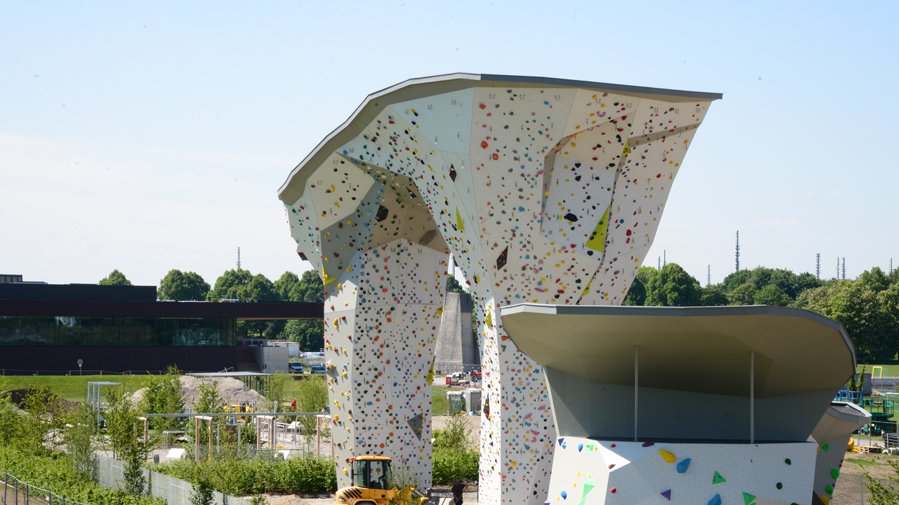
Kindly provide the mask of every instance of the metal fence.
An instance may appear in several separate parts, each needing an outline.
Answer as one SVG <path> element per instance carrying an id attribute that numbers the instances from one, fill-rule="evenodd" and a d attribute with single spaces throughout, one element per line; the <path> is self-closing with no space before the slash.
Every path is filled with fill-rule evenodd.
<path id="1" fill-rule="evenodd" d="M 64 505 L 88 505 L 81 502 L 76 501 L 57 494 L 52 491 L 42 488 L 21 480 L 7 472 L 2 472 L 0 476 L 3 485 L 2 498 L 2 504 L 7 505 L 51 505 L 55 504 Z"/>

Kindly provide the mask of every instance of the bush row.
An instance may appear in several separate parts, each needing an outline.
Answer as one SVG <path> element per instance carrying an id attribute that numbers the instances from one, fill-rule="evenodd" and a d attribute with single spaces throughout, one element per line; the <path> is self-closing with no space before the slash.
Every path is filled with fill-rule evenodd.
<path id="1" fill-rule="evenodd" d="M 156 470 L 193 483 L 204 482 L 220 492 L 239 496 L 252 495 L 264 493 L 275 494 L 310 494 L 329 493 L 336 490 L 336 481 L 334 464 L 326 459 L 306 457 L 274 461 L 258 459 L 245 460 L 232 458 L 206 460 L 198 464 L 192 461 L 184 460 L 157 466 Z"/>
<path id="2" fill-rule="evenodd" d="M 64 453 L 53 453 L 46 455 L 27 454 L 12 447 L 0 447 L 0 470 L 7 472 L 32 485 L 49 490 L 70 500 L 97 505 L 160 505 L 163 500 L 126 495 L 120 491 L 101 487 L 99 484 L 76 477 L 72 461 Z"/>

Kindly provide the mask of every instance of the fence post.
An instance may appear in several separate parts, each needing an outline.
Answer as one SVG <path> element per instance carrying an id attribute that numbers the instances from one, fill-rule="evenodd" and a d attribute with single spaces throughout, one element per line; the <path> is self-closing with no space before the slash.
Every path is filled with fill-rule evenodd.
<path id="1" fill-rule="evenodd" d="M 30 500 L 29 485 L 28 483 L 25 483 L 25 505 L 28 505 Z"/>

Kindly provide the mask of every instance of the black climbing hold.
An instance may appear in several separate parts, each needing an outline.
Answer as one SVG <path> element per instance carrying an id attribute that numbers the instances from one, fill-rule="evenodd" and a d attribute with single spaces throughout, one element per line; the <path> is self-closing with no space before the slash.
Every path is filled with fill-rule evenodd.
<path id="1" fill-rule="evenodd" d="M 507 245 L 497 258 L 496 262 L 496 266 L 497 270 L 501 269 L 506 265 L 508 256 L 508 247 Z"/>
<path id="2" fill-rule="evenodd" d="M 380 222 L 384 220 L 388 217 L 389 212 L 387 208 L 383 206 L 379 206 L 378 210 L 376 214 L 376 219 L 379 223 Z"/>
<path id="3" fill-rule="evenodd" d="M 455 171 L 454 165 L 451 164 L 449 172 L 449 175 L 452 181 L 455 181 L 457 174 L 456 169 Z"/>
<path id="4" fill-rule="evenodd" d="M 578 221 L 578 217 L 575 215 L 571 213 L 567 213 L 563 218 L 571 222 L 576 222 Z"/>

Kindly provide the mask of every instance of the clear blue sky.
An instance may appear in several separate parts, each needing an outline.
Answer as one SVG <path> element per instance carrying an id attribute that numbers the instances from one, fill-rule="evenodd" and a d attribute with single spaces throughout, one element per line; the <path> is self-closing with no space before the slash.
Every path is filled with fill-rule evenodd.
<path id="1" fill-rule="evenodd" d="M 210 282 L 233 264 L 240 245 L 244 268 L 276 278 L 285 270 L 302 271 L 310 267 L 298 259 L 276 191 L 291 169 L 369 93 L 407 78 L 452 72 L 522 74 L 724 93 L 724 100 L 714 103 L 685 160 L 646 263 L 653 266 L 663 250 L 705 284 L 707 264 L 716 283 L 734 269 L 734 231 L 740 229 L 744 267 L 761 265 L 814 272 L 815 253 L 822 253 L 822 275 L 834 276 L 837 256 L 846 256 L 848 277 L 877 264 L 886 270 L 891 256 L 899 268 L 899 153 L 895 136 L 899 114 L 899 16 L 894 2 L 710 2 L 704 5 L 687 2 L 327 2 L 30 2 L 0 3 L 0 271 L 51 282 L 95 282 L 117 267 L 135 283 L 156 284 L 171 267 L 197 271 Z"/>

